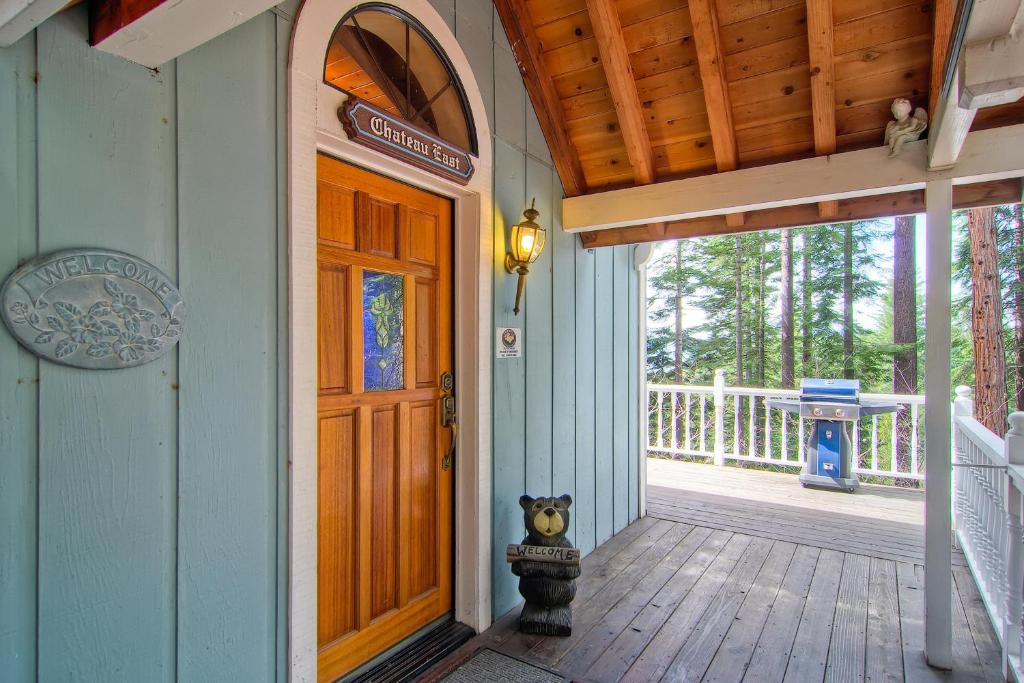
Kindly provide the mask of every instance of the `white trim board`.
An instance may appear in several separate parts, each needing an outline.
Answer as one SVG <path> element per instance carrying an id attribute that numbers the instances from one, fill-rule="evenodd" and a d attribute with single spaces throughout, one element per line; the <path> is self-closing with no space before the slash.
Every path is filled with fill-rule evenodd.
<path id="1" fill-rule="evenodd" d="M 93 47 L 150 68 L 155 68 L 222 34 L 280 3 L 280 0 L 179 0 L 163 2 L 134 21 L 118 30 Z"/>
<path id="2" fill-rule="evenodd" d="M 7 47 L 12 45 L 50 17 L 58 12 L 67 5 L 68 0 L 0 0 L 0 47 Z"/>
<path id="3" fill-rule="evenodd" d="M 465 188 L 348 141 L 335 114 L 346 95 L 322 83 L 323 61 L 335 25 L 361 0 L 306 0 L 296 18 L 288 77 L 289 317 L 289 438 L 290 460 L 289 607 L 289 681 L 308 683 L 316 682 L 317 651 L 316 630 L 317 411 L 316 210 L 316 155 L 318 151 L 453 199 L 454 238 L 455 354 L 459 419 L 455 485 L 455 618 L 479 631 L 491 624 L 491 398 L 492 200 L 492 139 L 482 95 L 466 57 L 448 26 L 427 0 L 388 0 L 420 21 L 447 54 L 462 81 L 475 122 L 479 149 L 476 173 Z"/>
<path id="4" fill-rule="evenodd" d="M 949 179 L 956 185 L 1024 176 L 1024 124 L 969 133 L 956 166 L 945 170 L 928 170 L 927 140 L 907 143 L 898 157 L 888 157 L 888 147 L 879 147 L 770 165 L 567 198 L 562 201 L 563 227 L 568 233 L 682 220 L 717 215 L 922 189 L 931 181 Z"/>

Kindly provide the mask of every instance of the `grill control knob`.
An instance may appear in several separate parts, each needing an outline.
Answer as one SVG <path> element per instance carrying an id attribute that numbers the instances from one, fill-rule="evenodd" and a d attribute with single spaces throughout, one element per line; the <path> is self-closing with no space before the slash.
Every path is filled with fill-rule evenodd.
<path id="1" fill-rule="evenodd" d="M 838 417 L 842 417 L 846 414 L 845 413 L 843 409 L 836 409 L 835 412 L 835 416 Z"/>
<path id="2" fill-rule="evenodd" d="M 812 412 L 814 416 L 820 416 L 822 415 L 822 411 L 820 408 L 816 407 L 814 408 L 813 408 Z"/>

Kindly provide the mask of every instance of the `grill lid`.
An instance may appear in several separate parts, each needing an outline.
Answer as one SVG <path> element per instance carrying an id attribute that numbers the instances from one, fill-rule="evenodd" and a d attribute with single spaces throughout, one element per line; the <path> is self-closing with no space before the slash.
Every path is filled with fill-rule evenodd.
<path id="1" fill-rule="evenodd" d="M 843 379 L 828 379 L 806 378 L 801 381 L 801 401 L 857 402 L 859 394 L 859 380 Z"/>

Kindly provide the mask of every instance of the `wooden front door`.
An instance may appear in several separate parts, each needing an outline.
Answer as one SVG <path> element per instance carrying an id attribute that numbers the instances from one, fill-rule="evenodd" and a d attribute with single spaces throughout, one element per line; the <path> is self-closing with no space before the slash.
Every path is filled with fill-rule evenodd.
<path id="1" fill-rule="evenodd" d="M 452 371 L 451 308 L 451 201 L 321 155 L 318 159 L 318 458 L 318 668 L 320 681 L 333 681 L 452 609 L 452 470 L 441 466 L 453 435 L 441 423 L 443 374 Z"/>

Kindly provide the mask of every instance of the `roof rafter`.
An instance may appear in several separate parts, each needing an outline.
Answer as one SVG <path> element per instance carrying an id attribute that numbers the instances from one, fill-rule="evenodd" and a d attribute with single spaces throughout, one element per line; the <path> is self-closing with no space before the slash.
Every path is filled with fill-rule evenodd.
<path id="1" fill-rule="evenodd" d="M 956 0 L 935 0 L 934 4 L 932 48 L 932 57 L 930 74 L 928 111 L 929 117 L 935 117 L 938 101 L 943 85 L 945 73 L 945 65 L 948 57 L 953 30 L 956 8 Z"/>
<path id="2" fill-rule="evenodd" d="M 619 128 L 625 143 L 627 155 L 634 171 L 634 178 L 638 184 L 650 184 L 656 177 L 650 139 L 648 135 L 629 57 L 622 33 L 622 27 L 613 0 L 586 0 L 587 8 L 610 93 L 618 120 Z"/>
<path id="3" fill-rule="evenodd" d="M 788 228 L 819 224 L 816 207 L 813 203 L 748 212 L 746 223 L 742 227 L 730 225 L 723 215 L 669 222 L 663 235 L 650 238 L 645 228 L 628 227 L 580 233 L 581 242 L 585 248 L 593 248 L 736 233 L 781 228 Z M 838 210 L 834 220 L 840 222 L 922 213 L 925 207 L 924 190 L 913 190 L 883 195 L 837 200 Z M 964 185 L 958 185 L 953 187 L 953 205 L 955 209 L 961 209 L 1021 202 L 1022 180 L 1017 178 Z"/>
<path id="4" fill-rule="evenodd" d="M 807 22 L 813 129 L 815 153 L 819 155 L 833 154 L 836 150 L 835 82 L 832 0 L 806 0 Z M 838 216 L 839 207 L 837 200 L 819 202 L 819 215 L 823 218 L 833 218 Z"/>
<path id="5" fill-rule="evenodd" d="M 648 184 L 657 180 L 652 148 L 643 113 L 629 56 L 623 36 L 621 23 L 613 0 L 586 0 L 587 10 L 591 23 L 609 90 L 636 184 Z M 654 223 L 648 226 L 649 235 L 656 238 L 665 234 L 666 227 L 665 223 Z"/>
<path id="6" fill-rule="evenodd" d="M 699 69 L 717 168 L 719 172 L 735 170 L 738 166 L 738 152 L 730 98 L 726 78 L 715 0 L 690 0 L 689 8 Z M 745 215 L 741 212 L 726 217 L 731 226 L 743 226 Z"/>
<path id="7" fill-rule="evenodd" d="M 717 15 L 714 0 L 690 0 L 689 6 L 700 73 L 718 172 L 735 170 L 738 165 L 738 155 L 732 111 L 725 73 Z"/>
<path id="8" fill-rule="evenodd" d="M 493 0 L 504 27 L 548 146 L 566 196 L 576 196 L 586 192 L 586 182 L 577 151 L 570 138 L 562 106 L 550 74 L 544 61 L 540 41 L 536 34 L 525 0 Z"/>

